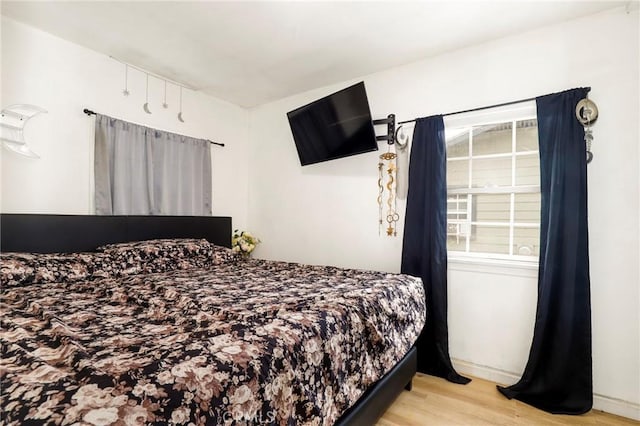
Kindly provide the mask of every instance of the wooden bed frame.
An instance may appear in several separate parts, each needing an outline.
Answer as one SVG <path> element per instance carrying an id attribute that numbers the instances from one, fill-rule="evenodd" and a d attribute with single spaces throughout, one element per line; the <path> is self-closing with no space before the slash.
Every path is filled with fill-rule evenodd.
<path id="1" fill-rule="evenodd" d="M 176 216 L 106 216 L 84 215 L 19 214 L 0 214 L 0 252 L 26 252 L 43 253 L 66 252 L 89 252 L 104 244 L 163 238 L 204 238 L 214 244 L 227 247 L 231 247 L 232 222 L 230 217 Z M 355 425 L 374 425 L 403 389 L 411 390 L 411 381 L 416 372 L 417 359 L 415 346 L 390 372 L 368 389 L 355 405 L 348 410 L 335 424 L 340 426 Z"/>

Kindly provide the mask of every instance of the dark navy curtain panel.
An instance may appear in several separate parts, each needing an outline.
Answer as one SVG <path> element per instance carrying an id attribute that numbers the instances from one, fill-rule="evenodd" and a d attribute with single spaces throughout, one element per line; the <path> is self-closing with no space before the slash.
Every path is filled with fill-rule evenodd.
<path id="1" fill-rule="evenodd" d="M 418 353 L 418 371 L 445 378 L 450 381 L 462 384 L 468 383 L 470 380 L 459 375 L 453 367 L 449 356 L 447 314 L 447 292 L 446 201 L 447 196 L 446 179 L 446 150 L 443 117 L 439 115 L 417 120 L 414 130 L 409 169 L 409 185 L 406 210 L 401 269 L 403 273 L 421 277 L 426 295 L 427 317 L 425 326 L 416 344 Z"/>
<path id="2" fill-rule="evenodd" d="M 586 97 L 590 88 L 580 88 L 536 98 L 537 104 L 541 182 L 541 216 L 540 255 L 537 310 L 532 344 L 527 365 L 520 381 L 512 386 L 498 388 L 507 398 L 514 398 L 546 411 L 559 414 L 582 414 L 592 408 L 592 347 L 587 215 L 587 185 L 586 152 L 583 126 L 576 120 L 575 109 L 578 101 Z"/>

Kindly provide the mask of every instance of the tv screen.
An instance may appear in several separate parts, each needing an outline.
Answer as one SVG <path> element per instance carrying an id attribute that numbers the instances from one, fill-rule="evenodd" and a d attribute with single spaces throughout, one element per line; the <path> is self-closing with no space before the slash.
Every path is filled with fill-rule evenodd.
<path id="1" fill-rule="evenodd" d="M 302 166 L 376 150 L 378 148 L 364 83 L 361 82 L 291 111 L 287 114 L 300 161 Z"/>

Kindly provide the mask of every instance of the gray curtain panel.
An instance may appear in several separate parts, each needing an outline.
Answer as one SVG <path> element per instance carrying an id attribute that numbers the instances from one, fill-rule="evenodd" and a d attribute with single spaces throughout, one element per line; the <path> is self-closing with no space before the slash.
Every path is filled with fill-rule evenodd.
<path id="1" fill-rule="evenodd" d="M 97 114 L 95 129 L 95 198 L 96 214 L 103 215 L 185 215 L 204 216 L 211 215 L 212 181 L 210 143 L 206 140 L 193 138 L 158 130 Z"/>

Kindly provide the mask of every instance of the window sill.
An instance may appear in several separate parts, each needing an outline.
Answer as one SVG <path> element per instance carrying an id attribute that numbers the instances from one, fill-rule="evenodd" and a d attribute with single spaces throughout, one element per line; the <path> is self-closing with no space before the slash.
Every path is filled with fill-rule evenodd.
<path id="1" fill-rule="evenodd" d="M 454 256 L 450 255 L 448 259 L 448 266 L 449 270 L 455 271 L 472 272 L 490 274 L 508 275 L 537 278 L 538 272 L 538 261 L 526 261 L 497 259 L 477 258 L 461 256 Z"/>

